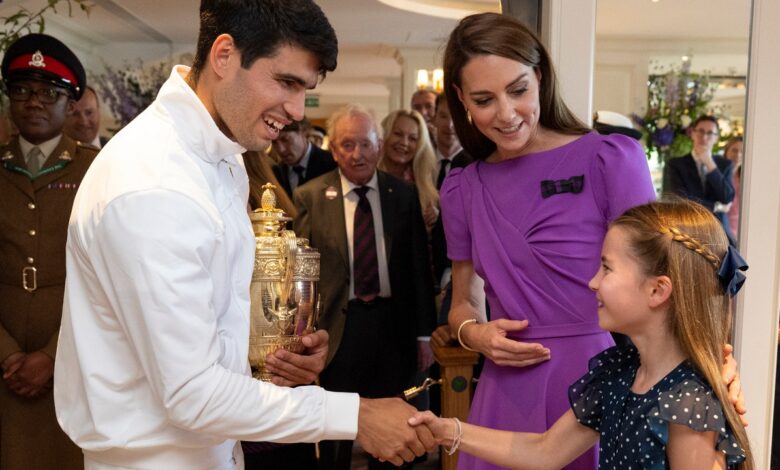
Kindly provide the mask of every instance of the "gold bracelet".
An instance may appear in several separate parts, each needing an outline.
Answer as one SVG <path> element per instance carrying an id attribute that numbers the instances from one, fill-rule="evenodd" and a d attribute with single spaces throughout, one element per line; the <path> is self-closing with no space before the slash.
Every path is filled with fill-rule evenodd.
<path id="1" fill-rule="evenodd" d="M 476 350 L 467 346 L 463 341 L 461 337 L 462 328 L 467 324 L 472 323 L 476 323 L 479 321 L 476 319 L 467 319 L 462 322 L 459 326 L 457 332 L 457 338 L 460 345 L 465 349 L 469 351 L 476 352 L 480 352 Z"/>

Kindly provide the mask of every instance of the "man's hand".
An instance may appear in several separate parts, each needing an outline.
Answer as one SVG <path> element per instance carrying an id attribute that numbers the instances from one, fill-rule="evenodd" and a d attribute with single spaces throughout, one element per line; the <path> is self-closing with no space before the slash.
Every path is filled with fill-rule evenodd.
<path id="1" fill-rule="evenodd" d="M 22 365 L 26 356 L 25 352 L 18 351 L 8 356 L 0 365 L 3 371 L 3 379 L 5 380 L 12 376 Z"/>
<path id="2" fill-rule="evenodd" d="M 404 461 L 411 462 L 416 456 L 420 456 L 436 447 L 436 441 L 428 428 L 424 426 L 413 428 L 409 426 L 408 421 L 418 411 L 413 407 L 397 398 L 377 399 L 360 399 L 357 440 L 366 451 L 381 461 L 388 461 L 397 466 L 401 465 Z"/>
<path id="3" fill-rule="evenodd" d="M 320 330 L 302 337 L 302 342 L 305 347 L 303 354 L 297 354 L 281 349 L 266 357 L 266 366 L 269 371 L 274 374 L 272 381 L 277 386 L 290 386 L 310 384 L 314 382 L 325 366 L 328 353 L 328 333 L 324 330 Z"/>
<path id="4" fill-rule="evenodd" d="M 40 351 L 36 351 L 26 355 L 21 366 L 16 372 L 7 378 L 6 381 L 10 389 L 17 394 L 23 397 L 30 398 L 37 396 L 49 388 L 51 388 L 51 383 L 54 371 L 54 360 L 47 354 Z"/>
<path id="5" fill-rule="evenodd" d="M 744 426 L 748 426 L 748 421 L 745 416 L 747 411 L 744 401 L 744 395 L 741 387 L 741 383 L 736 361 L 733 356 L 733 346 L 727 343 L 724 347 L 724 361 L 722 369 L 722 377 L 724 382 L 728 388 L 728 392 L 729 400 L 739 415 L 741 421 Z"/>
<path id="6" fill-rule="evenodd" d="M 435 345 L 440 347 L 453 345 L 457 344 L 457 339 L 455 335 L 449 325 L 445 324 L 446 325 L 441 325 L 435 329 L 431 336 L 431 342 Z"/>
<path id="7" fill-rule="evenodd" d="M 418 340 L 417 345 L 418 371 L 425 371 L 430 368 L 435 361 L 433 353 L 431 348 L 430 341 Z"/>

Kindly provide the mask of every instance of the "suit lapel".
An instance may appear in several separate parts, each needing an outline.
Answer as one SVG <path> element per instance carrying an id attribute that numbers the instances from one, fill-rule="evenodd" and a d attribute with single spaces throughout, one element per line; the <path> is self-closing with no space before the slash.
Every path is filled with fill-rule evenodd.
<path id="1" fill-rule="evenodd" d="M 323 206 L 325 214 L 324 223 L 327 224 L 327 231 L 332 240 L 342 240 L 341 243 L 336 244 L 339 256 L 342 260 L 346 269 L 346 273 L 350 271 L 350 267 L 347 234 L 344 213 L 344 203 L 340 177 L 338 171 L 332 171 L 324 180 L 320 196 L 323 201 Z M 336 190 L 336 197 L 331 198 L 329 192 Z"/>
<path id="2" fill-rule="evenodd" d="M 383 231 L 385 243 L 386 258 L 389 262 L 391 258 L 391 254 L 393 243 L 393 237 L 397 198 L 393 195 L 394 189 L 394 184 L 381 171 L 377 171 L 378 177 L 378 184 L 380 196 L 381 209 L 383 225 Z"/>
<path id="3" fill-rule="evenodd" d="M 6 179 L 21 191 L 26 194 L 32 199 L 34 199 L 34 192 L 32 183 L 28 175 L 13 170 L 12 168 L 20 168 L 26 170 L 27 167 L 22 154 L 17 137 L 13 139 L 6 149 L 0 157 L 3 167 L 0 171 L 2 171 L 2 177 Z"/>

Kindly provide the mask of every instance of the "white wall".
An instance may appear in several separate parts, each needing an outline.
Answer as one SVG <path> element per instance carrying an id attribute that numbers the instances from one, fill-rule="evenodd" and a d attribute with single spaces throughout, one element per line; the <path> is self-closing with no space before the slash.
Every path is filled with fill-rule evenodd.
<path id="1" fill-rule="evenodd" d="M 774 383 L 780 288 L 780 160 L 777 156 L 777 134 L 780 123 L 777 112 L 780 107 L 780 92 L 776 85 L 780 70 L 780 57 L 777 53 L 776 44 L 780 43 L 780 3 L 776 0 L 753 0 L 753 7 L 750 67 L 749 72 L 745 162 L 740 229 L 740 246 L 750 266 L 748 278 L 739 301 L 736 325 L 736 346 L 749 413 L 750 425 L 747 429 L 758 469 L 769 468 L 769 459 L 774 401 Z"/>
<path id="2" fill-rule="evenodd" d="M 647 95 L 647 78 L 649 74 L 662 73 L 673 67 L 680 67 L 682 55 L 689 55 L 691 59 L 691 71 L 699 73 L 708 73 L 716 75 L 746 76 L 748 65 L 748 42 L 743 40 L 696 40 L 681 38 L 676 40 L 648 38 L 644 40 L 628 38 L 596 38 L 593 103 L 594 110 L 611 110 L 627 115 L 634 113 L 641 114 L 645 111 Z M 728 115 L 744 116 L 744 92 L 739 99 L 718 92 L 712 104 L 722 103 L 728 106 Z"/>

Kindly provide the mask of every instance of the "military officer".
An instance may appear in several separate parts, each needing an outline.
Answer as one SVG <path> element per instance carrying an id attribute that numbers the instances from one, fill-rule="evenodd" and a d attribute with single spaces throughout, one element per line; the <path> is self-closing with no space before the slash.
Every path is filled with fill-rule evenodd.
<path id="1" fill-rule="evenodd" d="M 84 69 L 75 54 L 59 40 L 43 34 L 28 34 L 11 45 L 3 58 L 1 72 L 10 104 L 10 116 L 20 133 L 0 148 L 0 366 L 2 373 L 0 384 L 0 468 L 6 470 L 40 468 L 83 468 L 83 456 L 79 448 L 71 442 L 57 424 L 51 387 L 62 307 L 65 277 L 65 244 L 72 203 L 80 182 L 97 152 L 94 148 L 80 145 L 62 133 L 67 112 L 82 95 L 86 83 Z"/>

